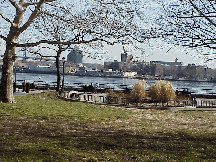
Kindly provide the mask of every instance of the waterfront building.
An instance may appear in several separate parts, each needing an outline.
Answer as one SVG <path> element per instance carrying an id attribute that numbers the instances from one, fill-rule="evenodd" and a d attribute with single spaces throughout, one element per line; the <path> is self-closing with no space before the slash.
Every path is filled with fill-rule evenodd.
<path id="1" fill-rule="evenodd" d="M 82 51 L 77 48 L 73 49 L 72 50 L 67 56 L 67 60 L 68 62 L 77 63 L 82 63 L 83 56 Z"/>
<path id="2" fill-rule="evenodd" d="M 133 77 L 137 75 L 137 72 L 124 72 L 124 77 Z"/>
<path id="3" fill-rule="evenodd" d="M 116 60 L 113 61 L 115 62 L 104 62 L 104 68 L 107 72 L 109 69 L 112 69 L 112 71 L 119 71 L 120 68 L 119 67 L 120 62 L 119 62 Z"/>
<path id="4" fill-rule="evenodd" d="M 127 53 L 121 53 L 121 62 L 127 62 Z"/>
<path id="5" fill-rule="evenodd" d="M 171 62 L 161 61 L 150 61 L 150 64 L 157 64 L 155 65 L 159 64 L 166 65 L 174 66 L 178 65 L 176 66 L 180 66 L 184 63 L 180 62 L 177 62 L 175 59 L 175 62 Z"/>
<path id="6" fill-rule="evenodd" d="M 194 64 L 188 64 L 188 66 L 185 66 L 183 70 L 182 71 L 186 76 L 188 79 L 197 80 L 207 80 L 212 81 L 210 80 L 215 80 L 216 75 L 215 72 L 216 70 L 214 69 L 209 68 L 202 66 L 198 65 L 198 66 Z"/>
<path id="7" fill-rule="evenodd" d="M 182 77 L 183 77 L 181 72 L 182 70 L 182 64 L 184 63 L 180 62 L 177 62 L 178 59 L 176 57 L 175 62 L 158 61 L 150 61 L 150 75 L 155 76 L 163 77 L 167 76 L 171 76 L 176 79 Z"/>
<path id="8" fill-rule="evenodd" d="M 216 69 L 212 69 L 212 68 L 205 67 L 205 72 L 204 70 L 205 74 L 205 78 L 209 81 L 216 80 Z"/>
<path id="9" fill-rule="evenodd" d="M 29 72 L 37 72 L 52 73 L 56 73 L 57 69 L 55 66 L 46 65 L 48 66 L 38 65 L 39 66 L 35 65 L 29 65 L 26 67 L 26 71 Z"/>

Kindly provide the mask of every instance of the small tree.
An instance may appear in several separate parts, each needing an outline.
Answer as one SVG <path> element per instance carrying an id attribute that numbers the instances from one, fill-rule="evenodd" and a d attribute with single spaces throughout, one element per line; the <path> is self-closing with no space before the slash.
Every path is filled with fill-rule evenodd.
<path id="1" fill-rule="evenodd" d="M 140 81 L 136 81 L 134 86 L 133 87 L 133 92 L 132 96 L 136 99 L 140 100 L 141 101 L 147 98 L 146 85 L 146 81 L 144 80 Z"/>
<path id="2" fill-rule="evenodd" d="M 152 84 L 150 88 L 149 89 L 149 93 L 152 99 L 159 100 L 157 101 L 168 102 L 166 101 L 171 100 L 175 99 L 175 90 L 173 88 L 172 84 L 169 82 L 163 80 L 159 80 L 161 81 L 157 81 L 153 86 Z"/>

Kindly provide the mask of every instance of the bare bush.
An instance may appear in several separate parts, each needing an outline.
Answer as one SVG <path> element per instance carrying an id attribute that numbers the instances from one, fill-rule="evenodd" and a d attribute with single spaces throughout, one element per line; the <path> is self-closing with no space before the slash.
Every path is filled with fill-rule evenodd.
<path id="1" fill-rule="evenodd" d="M 106 90 L 106 94 L 109 96 L 114 97 L 128 97 L 128 94 L 126 94 L 120 91 L 116 91 L 111 89 L 110 90 Z"/>
<path id="2" fill-rule="evenodd" d="M 108 102 L 113 103 L 111 102 L 116 102 L 116 98 L 129 98 L 130 96 L 130 94 L 126 94 L 122 92 L 118 91 L 111 90 L 107 90 L 106 92 L 107 96 L 106 98 Z"/>
<path id="3" fill-rule="evenodd" d="M 166 102 L 166 101 L 175 99 L 176 95 L 175 94 L 175 90 L 173 88 L 172 84 L 169 82 L 163 80 L 159 80 L 161 81 L 158 81 L 149 88 L 149 93 L 152 99 L 158 100 L 159 101 Z"/>
<path id="4" fill-rule="evenodd" d="M 148 95 L 147 96 L 146 87 L 146 81 L 144 80 L 140 81 L 136 81 L 134 87 L 133 85 L 133 90 L 132 97 L 133 97 L 141 101 L 146 99 Z"/>

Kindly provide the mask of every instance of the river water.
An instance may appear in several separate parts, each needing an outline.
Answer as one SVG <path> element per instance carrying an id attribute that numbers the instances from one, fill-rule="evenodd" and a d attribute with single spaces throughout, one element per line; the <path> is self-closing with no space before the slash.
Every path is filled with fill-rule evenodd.
<path id="1" fill-rule="evenodd" d="M 122 88 L 126 87 L 132 88 L 135 82 L 140 80 L 136 79 L 126 78 L 117 78 L 97 77 L 89 77 L 77 76 L 65 75 L 65 83 L 64 81 L 65 86 L 78 87 L 78 86 L 89 85 L 92 83 L 94 85 L 99 83 L 99 87 L 105 88 L 115 88 L 113 89 L 119 90 Z M 179 88 L 179 89 L 183 88 L 187 88 L 192 92 L 201 94 L 216 93 L 216 83 L 204 82 L 183 81 L 170 81 L 173 85 L 173 89 Z M 42 82 L 51 85 L 56 85 L 56 81 L 57 79 L 56 75 L 52 74 L 43 74 L 23 73 L 17 73 L 16 76 L 17 84 L 20 84 L 25 80 L 30 83 L 34 81 L 37 84 Z M 147 89 L 158 80 L 146 80 L 147 82 Z M 1 78 L 1 74 L 0 72 L 0 76 Z"/>

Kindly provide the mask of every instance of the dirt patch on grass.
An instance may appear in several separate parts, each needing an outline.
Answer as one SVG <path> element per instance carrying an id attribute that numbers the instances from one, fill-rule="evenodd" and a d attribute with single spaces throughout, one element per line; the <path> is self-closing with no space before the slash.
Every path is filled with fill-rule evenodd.
<path id="1" fill-rule="evenodd" d="M 51 157 L 55 154 L 59 155 L 63 161 L 66 160 L 62 155 L 67 155 L 67 161 L 106 161 L 109 159 L 115 161 L 134 161 L 157 160 L 162 161 L 172 159 L 172 161 L 177 161 L 183 158 L 184 160 L 196 158 L 200 160 L 212 161 L 215 157 L 214 151 L 216 140 L 214 134 L 207 125 L 201 126 L 202 132 L 194 132 L 194 129 L 202 125 L 200 120 L 196 120 L 187 122 L 181 118 L 175 118 L 170 114 L 162 119 L 156 118 L 159 116 L 155 111 L 152 115 L 148 110 L 144 114 L 134 115 L 132 119 L 126 120 L 120 119 L 113 121 L 109 121 L 101 123 L 88 124 L 77 121 L 69 121 L 52 119 L 44 120 L 29 119 L 25 117 L 17 120 L 13 120 L 6 118 L 1 118 L 1 124 L 2 126 L 0 135 L 2 138 L 0 147 L 1 149 L 0 158 L 11 157 L 8 159 L 21 158 L 23 156 L 31 157 L 33 153 L 33 159 L 49 159 L 53 160 L 59 157 Z M 34 153 L 29 150 L 34 150 Z M 89 158 L 90 155 L 94 157 Z M 59 150 L 64 150 L 63 152 Z"/>

